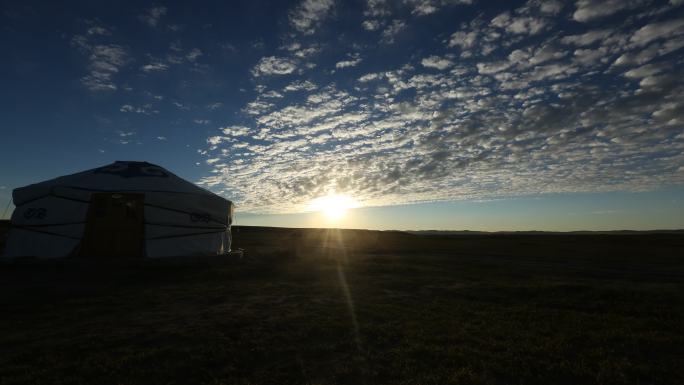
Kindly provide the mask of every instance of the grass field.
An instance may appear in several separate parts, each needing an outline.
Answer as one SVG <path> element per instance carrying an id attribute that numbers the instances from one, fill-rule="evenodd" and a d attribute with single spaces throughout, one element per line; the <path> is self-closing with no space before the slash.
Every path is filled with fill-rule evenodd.
<path id="1" fill-rule="evenodd" d="M 130 261 L 63 260 L 59 261 L 16 261 L 0 263 L 0 384 L 684 384 L 684 237 L 683 233 L 426 235 L 391 232 L 278 229 L 240 227 L 234 230 L 235 246 L 247 250 L 243 259 L 216 258 Z"/>

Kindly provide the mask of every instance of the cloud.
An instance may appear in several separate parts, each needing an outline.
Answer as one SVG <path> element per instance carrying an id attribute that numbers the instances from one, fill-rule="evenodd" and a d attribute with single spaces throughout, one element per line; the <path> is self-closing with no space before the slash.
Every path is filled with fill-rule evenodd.
<path id="1" fill-rule="evenodd" d="M 541 18 L 537 18 L 530 16 L 512 16 L 509 12 L 505 12 L 500 14 L 491 20 L 491 25 L 497 27 L 504 29 L 508 32 L 516 34 L 524 34 L 533 35 L 542 31 L 546 25 L 546 21 Z"/>
<path id="2" fill-rule="evenodd" d="M 609 16 L 624 10 L 636 8 L 646 4 L 648 0 L 578 0 L 576 3 L 576 9 L 573 15 L 574 20 L 581 22 L 587 22 L 608 16 Z"/>
<path id="3" fill-rule="evenodd" d="M 194 48 L 185 55 L 186 59 L 190 62 L 195 62 L 197 58 L 203 54 L 202 51 L 196 48 Z"/>
<path id="4" fill-rule="evenodd" d="M 614 30 L 606 29 L 602 29 L 598 30 L 593 30 L 582 34 L 566 36 L 561 39 L 562 43 L 569 44 L 580 46 L 584 46 L 591 45 L 597 42 L 600 42 L 615 32 Z"/>
<path id="5" fill-rule="evenodd" d="M 362 26 L 365 30 L 372 31 L 379 30 L 385 23 L 384 18 L 391 14 L 390 5 L 387 0 L 366 0 L 366 2 L 363 14 L 365 17 L 370 18 L 363 21 Z"/>
<path id="6" fill-rule="evenodd" d="M 421 60 L 421 65 L 427 68 L 432 68 L 442 70 L 451 67 L 454 63 L 450 60 L 442 57 L 436 56 L 430 56 Z"/>
<path id="7" fill-rule="evenodd" d="M 574 55 L 576 62 L 582 65 L 587 65 L 591 66 L 603 61 L 607 61 L 606 57 L 608 53 L 603 47 L 596 49 L 578 49 L 574 51 Z"/>
<path id="8" fill-rule="evenodd" d="M 166 71 L 169 67 L 167 64 L 159 62 L 154 62 L 145 65 L 141 68 L 143 72 L 148 72 L 146 73 L 153 72 L 161 72 Z"/>
<path id="9" fill-rule="evenodd" d="M 108 29 L 103 26 L 95 24 L 87 30 L 86 35 L 90 36 L 94 35 L 107 36 L 111 35 L 111 33 Z"/>
<path id="10" fill-rule="evenodd" d="M 91 48 L 89 60 L 89 65 L 91 72 L 81 80 L 89 89 L 96 91 L 103 90 L 114 90 L 118 87 L 112 82 L 113 75 L 119 72 L 119 70 L 128 60 L 128 56 L 126 51 L 123 47 L 112 44 L 110 45 L 96 45 Z"/>
<path id="11" fill-rule="evenodd" d="M 157 6 L 147 9 L 143 14 L 138 17 L 144 23 L 151 27 L 156 27 L 158 24 L 161 17 L 167 14 L 168 9 L 163 6 Z"/>
<path id="12" fill-rule="evenodd" d="M 237 126 L 228 126 L 219 128 L 220 131 L 225 135 L 236 137 L 245 136 L 249 135 L 251 131 L 250 128 L 243 126 L 239 126 L 235 125 Z"/>
<path id="13" fill-rule="evenodd" d="M 300 49 L 299 49 L 293 52 L 294 56 L 300 59 L 305 59 L 316 54 L 320 52 L 320 47 L 316 46 L 312 46 Z"/>
<path id="14" fill-rule="evenodd" d="M 363 28 L 369 31 L 373 31 L 377 30 L 381 27 L 382 23 L 380 21 L 376 20 L 364 20 L 362 24 Z"/>
<path id="15" fill-rule="evenodd" d="M 511 67 L 512 63 L 509 61 L 502 60 L 504 61 L 493 62 L 489 63 L 477 63 L 477 69 L 480 74 L 493 74 L 504 70 Z"/>
<path id="16" fill-rule="evenodd" d="M 158 110 L 154 110 L 152 104 L 145 104 L 139 107 L 135 107 L 129 104 L 126 104 L 121 106 L 119 110 L 120 112 L 129 113 L 146 114 L 144 115 L 158 114 L 159 112 Z M 125 134 L 121 136 L 126 136 Z"/>
<path id="17" fill-rule="evenodd" d="M 642 46 L 656 39 L 668 38 L 684 34 L 684 18 L 672 20 L 662 22 L 649 24 L 641 28 L 634 33 L 629 41 L 637 46 Z"/>
<path id="18" fill-rule="evenodd" d="M 81 83 L 87 87 L 90 91 L 112 91 L 118 88 L 114 81 L 114 77 L 130 60 L 129 54 L 125 48 L 116 44 L 98 44 L 91 41 L 88 37 L 81 35 L 75 35 L 71 41 L 71 45 L 75 47 L 83 54 L 87 56 L 89 73 L 81 78 Z"/>
<path id="19" fill-rule="evenodd" d="M 684 47 L 684 37 L 679 37 L 660 43 L 656 42 L 644 48 L 636 47 L 628 51 L 623 53 L 617 58 L 613 64 L 616 67 L 621 67 L 633 65 L 641 65 L 661 56 L 677 50 Z"/>
<path id="20" fill-rule="evenodd" d="M 545 14 L 556 15 L 560 13 L 564 6 L 563 2 L 556 0 L 540 0 L 539 5 L 540 11 Z"/>
<path id="21" fill-rule="evenodd" d="M 152 65 L 143 67 L 143 71 L 147 72 L 167 70 L 170 66 L 180 66 L 188 70 L 196 72 L 202 72 L 208 68 L 204 65 L 198 63 L 198 58 L 204 54 L 199 48 L 186 49 L 177 41 L 171 43 L 167 52 L 162 58 L 155 58 L 148 54 L 148 60 L 152 60 Z"/>
<path id="22" fill-rule="evenodd" d="M 362 60 L 358 55 L 352 55 L 352 59 L 337 62 L 335 66 L 338 70 L 339 69 L 356 66 L 363 61 Z"/>
<path id="23" fill-rule="evenodd" d="M 270 91 L 263 93 L 260 94 L 260 97 L 265 98 L 283 98 L 283 95 L 280 93 L 274 90 L 270 90 Z"/>
<path id="24" fill-rule="evenodd" d="M 545 44 L 531 52 L 528 62 L 523 64 L 535 66 L 544 63 L 548 61 L 557 60 L 562 58 L 569 53 L 563 50 L 559 50 L 555 45 L 551 44 Z"/>
<path id="25" fill-rule="evenodd" d="M 310 81 L 306 80 L 299 80 L 291 83 L 284 87 L 283 90 L 284 92 L 307 91 L 311 91 L 316 89 L 317 88 L 315 84 Z"/>
<path id="26" fill-rule="evenodd" d="M 333 0 L 304 0 L 290 13 L 289 18 L 290 24 L 298 31 L 306 35 L 313 34 L 317 28 L 321 25 L 323 21 L 328 15 L 332 9 L 334 4 Z"/>
<path id="27" fill-rule="evenodd" d="M 405 3 L 410 5 L 412 9 L 411 13 L 420 16 L 429 15 L 439 11 L 439 9 L 447 5 L 464 4 L 472 4 L 472 0 L 404 0 Z"/>
<path id="28" fill-rule="evenodd" d="M 360 82 L 366 82 L 370 81 L 375 80 L 381 77 L 381 74 L 375 73 L 371 73 L 362 76 L 357 80 Z"/>
<path id="29" fill-rule="evenodd" d="M 256 77 L 264 75 L 285 75 L 293 73 L 297 68 L 296 64 L 291 60 L 286 58 L 271 56 L 261 58 L 252 70 L 252 75 Z"/>
<path id="30" fill-rule="evenodd" d="M 210 110 L 216 110 L 221 108 L 222 106 L 223 108 L 223 103 L 221 102 L 215 102 L 207 105 L 206 108 Z"/>
<path id="31" fill-rule="evenodd" d="M 428 15 L 434 13 L 438 10 L 438 2 L 429 0 L 406 0 L 406 2 L 412 4 L 413 8 L 411 13 L 419 15 Z"/>
<path id="32" fill-rule="evenodd" d="M 474 31 L 467 32 L 459 31 L 452 34 L 449 41 L 448 46 L 453 47 L 459 46 L 463 49 L 468 49 L 472 48 L 475 44 L 477 40 L 478 32 Z"/>
<path id="33" fill-rule="evenodd" d="M 396 35 L 397 35 L 407 27 L 406 22 L 399 20 L 393 20 L 390 25 L 383 30 L 381 37 L 381 42 L 386 44 L 390 44 L 394 43 Z"/>
<path id="34" fill-rule="evenodd" d="M 389 6 L 388 0 L 366 0 L 365 8 L 363 14 L 367 17 L 380 17 L 389 16 L 391 13 Z"/>
<path id="35" fill-rule="evenodd" d="M 187 106 L 179 102 L 173 102 L 172 104 L 176 107 L 181 110 L 190 110 L 190 107 Z"/>
<path id="36" fill-rule="evenodd" d="M 639 79 L 649 77 L 660 73 L 664 71 L 667 67 L 663 65 L 650 64 L 644 65 L 637 68 L 632 69 L 628 71 L 623 74 L 628 78 L 637 78 Z"/>
<path id="37" fill-rule="evenodd" d="M 398 34 L 449 4 L 437 1 L 367 1 L 362 20 L 377 22 L 381 42 L 407 45 L 381 48 L 366 42 L 375 34 L 363 33 L 360 41 L 350 34 L 339 40 L 345 44 L 322 60 L 300 59 L 294 53 L 303 50 L 310 37 L 280 47 L 283 57 L 266 55 L 255 67 L 255 96 L 246 102 L 237 118 L 214 128 L 200 154 L 211 170 L 200 183 L 236 201 L 244 212 L 299 212 L 312 199 L 331 192 L 351 195 L 365 205 L 391 205 L 440 200 L 485 199 L 533 194 L 610 191 L 640 191 L 684 182 L 684 136 L 679 129 L 684 123 L 684 88 L 681 55 L 671 54 L 684 46 L 676 14 L 669 15 L 662 6 L 623 18 L 607 18 L 611 13 L 596 2 L 578 1 L 585 13 L 582 24 L 571 18 L 578 11 L 563 2 L 531 0 L 516 9 L 486 17 L 484 13 L 439 34 L 440 41 L 411 43 L 411 38 L 399 41 Z M 359 52 L 365 58 L 351 71 L 330 71 L 330 59 L 340 52 Z M 319 63 L 318 71 L 303 71 L 305 63 Z M 391 60 L 375 60 L 374 55 L 385 58 L 383 49 L 391 53 Z M 268 77 L 277 68 L 288 78 Z M 337 63 L 357 60 L 352 56 Z"/>

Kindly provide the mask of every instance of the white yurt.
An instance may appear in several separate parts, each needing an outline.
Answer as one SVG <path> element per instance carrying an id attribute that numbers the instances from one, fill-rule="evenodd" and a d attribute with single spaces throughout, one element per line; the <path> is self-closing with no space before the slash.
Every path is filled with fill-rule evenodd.
<path id="1" fill-rule="evenodd" d="M 6 257 L 30 256 L 43 257 L 128 257 L 211 256 L 229 253 L 231 243 L 231 228 L 234 206 L 231 202 L 175 175 L 162 167 L 145 162 L 118 161 L 113 164 L 15 189 L 12 196 L 16 207 L 11 220 L 12 224 L 4 253 Z"/>

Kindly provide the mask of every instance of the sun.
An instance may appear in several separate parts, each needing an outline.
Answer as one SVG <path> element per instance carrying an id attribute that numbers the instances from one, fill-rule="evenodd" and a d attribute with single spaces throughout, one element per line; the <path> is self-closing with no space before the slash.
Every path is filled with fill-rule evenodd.
<path id="1" fill-rule="evenodd" d="M 309 205 L 309 210 L 320 212 L 325 215 L 326 218 L 332 221 L 339 221 L 345 217 L 348 209 L 359 207 L 358 201 L 346 195 L 335 194 L 335 195 L 322 196 L 311 201 Z"/>

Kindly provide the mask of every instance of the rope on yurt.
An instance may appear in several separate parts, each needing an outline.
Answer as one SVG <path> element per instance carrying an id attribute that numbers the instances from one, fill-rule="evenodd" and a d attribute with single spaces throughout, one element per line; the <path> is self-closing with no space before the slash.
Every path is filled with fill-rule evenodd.
<path id="1" fill-rule="evenodd" d="M 30 227 L 21 225 L 16 225 L 18 226 L 13 226 L 14 229 L 18 229 L 44 234 L 61 237 L 76 240 L 82 240 L 82 238 L 80 237 L 74 237 L 67 235 L 56 233 L 51 231 L 39 230 L 35 228 Z"/>

